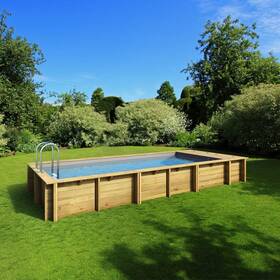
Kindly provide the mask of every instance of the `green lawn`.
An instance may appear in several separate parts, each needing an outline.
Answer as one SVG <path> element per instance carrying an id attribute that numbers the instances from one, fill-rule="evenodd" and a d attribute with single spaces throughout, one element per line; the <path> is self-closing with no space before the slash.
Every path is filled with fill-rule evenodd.
<path id="1" fill-rule="evenodd" d="M 248 163 L 248 182 L 229 186 L 216 187 L 196 193 L 189 193 L 145 202 L 141 205 L 130 205 L 93 213 L 83 214 L 63 219 L 57 223 L 42 221 L 42 209 L 33 204 L 32 196 L 26 192 L 26 163 L 33 160 L 34 155 L 19 154 L 15 157 L 0 158 L 0 279 L 95 279 L 169 279 L 280 279 L 280 160 L 264 159 L 251 159 Z M 62 150 L 62 158 L 78 158 L 94 156 L 124 154 L 168 150 L 173 148 L 157 147 L 100 147 L 91 149 Z"/>

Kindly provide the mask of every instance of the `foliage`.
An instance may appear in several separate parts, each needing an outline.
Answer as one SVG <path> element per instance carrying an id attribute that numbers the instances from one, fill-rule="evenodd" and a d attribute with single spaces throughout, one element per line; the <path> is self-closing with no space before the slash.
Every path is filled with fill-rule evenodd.
<path id="1" fill-rule="evenodd" d="M 96 110 L 98 109 L 98 105 L 103 98 L 104 98 L 104 94 L 103 89 L 99 87 L 100 88 L 96 88 L 92 94 L 91 101 L 91 107 L 92 105 L 95 109 Z"/>
<path id="2" fill-rule="evenodd" d="M 73 107 L 65 107 L 64 111 L 60 112 L 58 116 L 50 126 L 49 129 L 49 135 L 52 140 L 58 143 L 63 146 L 78 147 L 89 147 L 98 144 L 102 143 L 104 140 L 104 132 L 108 125 L 104 116 L 96 112 L 90 107 L 82 107 L 77 106 Z"/>
<path id="3" fill-rule="evenodd" d="M 122 99 L 122 98 L 114 96 L 110 96 L 102 98 L 98 104 L 96 104 L 96 110 L 97 112 L 105 114 L 106 118 L 108 122 L 114 123 L 116 119 L 116 108 L 123 105 L 124 103 Z"/>
<path id="4" fill-rule="evenodd" d="M 126 123 L 121 122 L 117 122 L 109 125 L 107 130 L 106 133 L 106 141 L 105 143 L 110 146 L 119 146 L 124 145 L 127 143 L 128 137 L 128 127 Z"/>
<path id="5" fill-rule="evenodd" d="M 184 147 L 192 147 L 199 146 L 210 145 L 218 141 L 217 140 L 216 132 L 209 126 L 201 123 L 201 124 L 197 125 L 192 131 L 189 131 L 181 132 L 177 134 L 175 139 L 172 143 L 173 146 Z"/>
<path id="6" fill-rule="evenodd" d="M 192 132 L 196 137 L 197 141 L 197 144 L 195 144 L 199 146 L 204 145 L 209 145 L 213 144 L 217 142 L 217 135 L 215 131 L 213 130 L 211 126 L 200 123 L 200 124 L 196 126 Z"/>
<path id="7" fill-rule="evenodd" d="M 6 152 L 7 148 L 7 138 L 5 137 L 6 129 L 5 125 L 2 124 L 3 117 L 4 116 L 0 115 L 0 156 Z"/>
<path id="8" fill-rule="evenodd" d="M 225 107 L 211 118 L 210 124 L 218 134 L 221 142 L 226 143 L 234 147 L 244 147 L 250 151 L 263 153 L 268 152 L 275 152 L 280 150 L 280 85 L 258 85 L 260 86 L 246 88 L 241 95 L 234 97 L 232 100 L 225 103 Z"/>
<path id="9" fill-rule="evenodd" d="M 172 146 L 183 147 L 194 147 L 197 143 L 197 139 L 196 134 L 188 131 L 184 131 L 186 132 L 181 132 L 176 135 L 175 139 L 172 143 Z"/>
<path id="10" fill-rule="evenodd" d="M 174 88 L 171 85 L 169 81 L 164 81 L 166 82 L 163 82 L 160 88 L 157 92 L 158 95 L 157 95 L 156 99 L 159 99 L 165 102 L 169 105 L 174 105 L 176 101 L 176 97 L 174 92 Z"/>
<path id="11" fill-rule="evenodd" d="M 4 115 L 4 123 L 8 126 L 17 127 L 20 129 L 26 128 L 32 130 L 36 130 L 38 123 L 38 119 L 40 115 L 40 111 L 41 103 L 39 96 L 35 93 L 33 84 L 12 84 L 10 81 L 1 79 L 0 76 L 0 113 Z"/>
<path id="12" fill-rule="evenodd" d="M 34 129 L 39 111 L 40 99 L 35 92 L 35 91 L 38 86 L 33 80 L 35 74 L 40 74 L 37 67 L 44 59 L 42 52 L 36 44 L 29 43 L 26 39 L 14 35 L 14 31 L 13 28 L 7 26 L 6 20 L 7 20 L 8 13 L 5 12 L 0 15 L 0 113 L 4 115 L 4 123 L 8 126 L 15 126 L 19 128 L 23 128 Z"/>
<path id="13" fill-rule="evenodd" d="M 6 79 L 13 84 L 20 84 L 33 83 L 32 78 L 33 80 L 34 75 L 39 73 L 37 66 L 44 61 L 44 57 L 38 45 L 29 43 L 27 40 L 18 36 L 14 37 L 14 29 L 7 26 L 6 20 L 10 13 L 5 12 L 0 15 L 0 76 L 4 79 Z"/>
<path id="14" fill-rule="evenodd" d="M 128 135 L 127 144 L 145 145 L 159 143 L 167 143 L 173 140 L 178 132 L 184 131 L 185 121 L 184 115 L 175 109 L 169 106 L 164 102 L 160 100 L 150 99 L 136 101 L 128 104 L 122 107 L 117 108 L 117 119 L 122 122 L 127 124 L 128 128 Z"/>
<path id="15" fill-rule="evenodd" d="M 207 100 L 205 100 L 203 95 L 202 94 L 200 87 L 196 86 L 187 86 L 183 88 L 180 98 L 177 102 L 177 103 L 176 107 L 180 110 L 185 113 L 188 119 L 189 119 L 188 128 L 192 129 L 202 121 L 207 119 Z"/>
<path id="16" fill-rule="evenodd" d="M 34 134 L 26 129 L 20 130 L 16 128 L 9 128 L 6 134 L 9 140 L 8 141 L 7 145 L 11 151 L 15 151 L 27 153 L 34 152 L 36 145 L 43 139 L 39 136 Z"/>
<path id="17" fill-rule="evenodd" d="M 229 16 L 222 22 L 208 22 L 202 35 L 198 43 L 198 48 L 202 52 L 203 58 L 197 62 L 189 65 L 184 71 L 189 74 L 194 81 L 196 86 L 200 87 L 202 91 L 200 104 L 205 104 L 205 114 L 201 117 L 199 121 L 206 122 L 213 112 L 226 101 L 230 99 L 232 95 L 240 94 L 243 87 L 249 84 L 256 85 L 261 82 L 265 83 L 269 82 L 280 83 L 280 68 L 277 59 L 271 56 L 268 58 L 263 58 L 257 50 L 258 44 L 258 37 L 255 31 L 255 25 L 250 26 L 246 26 L 238 21 L 233 19 Z"/>
<path id="18" fill-rule="evenodd" d="M 64 108 L 68 106 L 82 106 L 86 105 L 86 99 L 87 97 L 85 93 L 73 89 L 68 92 L 65 92 L 57 95 L 57 99 L 56 103 L 60 105 L 63 109 Z"/>

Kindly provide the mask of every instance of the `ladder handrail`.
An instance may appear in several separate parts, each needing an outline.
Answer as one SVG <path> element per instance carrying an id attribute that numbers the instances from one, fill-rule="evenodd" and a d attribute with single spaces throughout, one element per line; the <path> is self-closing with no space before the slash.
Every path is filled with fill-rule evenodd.
<path id="1" fill-rule="evenodd" d="M 45 141 L 40 143 L 36 146 L 36 167 L 38 170 L 38 151 L 41 146 L 46 144 L 51 142 L 49 141 Z"/>
<path id="2" fill-rule="evenodd" d="M 51 142 L 48 142 L 43 145 L 40 150 L 40 171 L 41 173 L 43 169 L 42 154 L 43 151 L 46 147 L 51 146 L 52 150 L 51 170 L 52 176 L 54 176 L 54 148 L 56 148 L 57 152 L 57 164 L 56 166 L 57 170 L 56 177 L 59 178 L 59 170 L 60 156 L 60 152 L 58 147 L 55 143 Z"/>

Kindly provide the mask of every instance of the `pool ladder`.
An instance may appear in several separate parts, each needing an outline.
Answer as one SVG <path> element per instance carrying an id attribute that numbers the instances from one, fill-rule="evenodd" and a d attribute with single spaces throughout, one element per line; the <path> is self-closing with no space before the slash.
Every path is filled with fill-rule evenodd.
<path id="1" fill-rule="evenodd" d="M 43 170 L 42 153 L 46 148 L 51 147 L 52 152 L 51 163 L 51 173 L 53 177 L 59 178 L 60 159 L 60 151 L 57 144 L 54 143 L 50 141 L 45 141 L 47 142 L 42 142 L 37 145 L 36 148 L 36 169 L 40 169 L 39 170 L 41 173 Z M 56 168 L 56 173 L 54 173 L 54 149 L 58 150 L 57 151 Z"/>

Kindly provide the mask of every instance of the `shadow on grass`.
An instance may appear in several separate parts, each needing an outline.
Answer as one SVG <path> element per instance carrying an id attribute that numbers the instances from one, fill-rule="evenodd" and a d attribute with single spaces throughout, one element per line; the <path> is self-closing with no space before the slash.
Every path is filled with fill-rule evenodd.
<path id="1" fill-rule="evenodd" d="M 259 160 L 251 160 L 247 162 L 248 183 L 242 186 L 242 191 L 244 191 L 253 194 L 268 195 L 276 197 L 280 197 L 280 160 L 274 159 L 261 159 Z"/>
<path id="2" fill-rule="evenodd" d="M 27 191 L 26 186 L 25 184 L 16 184 L 14 185 L 10 185 L 8 188 L 9 195 L 14 209 L 16 213 L 22 213 L 35 218 L 42 219 L 43 215 L 43 211 L 41 207 L 37 205 L 34 204 L 33 195 L 33 194 Z"/>
<path id="3" fill-rule="evenodd" d="M 112 249 L 104 252 L 105 259 L 104 262 L 105 266 L 116 269 L 127 279 L 139 280 L 144 279 L 231 279 L 280 279 L 280 267 L 276 257 L 280 255 L 280 240 L 269 237 L 248 226 L 240 217 L 232 217 L 231 226 L 227 226 L 218 224 L 204 225 L 200 217 L 195 214 L 189 209 L 185 209 L 184 214 L 186 218 L 186 225 L 192 224 L 189 226 L 172 226 L 153 220 L 145 221 L 144 225 L 150 227 L 155 231 L 162 236 L 162 240 L 152 241 L 139 250 L 134 250 L 124 243 L 115 245 Z M 262 257 L 261 268 L 254 264 L 254 256 Z M 246 236 L 244 241 L 238 242 L 238 235 L 241 233 Z"/>

